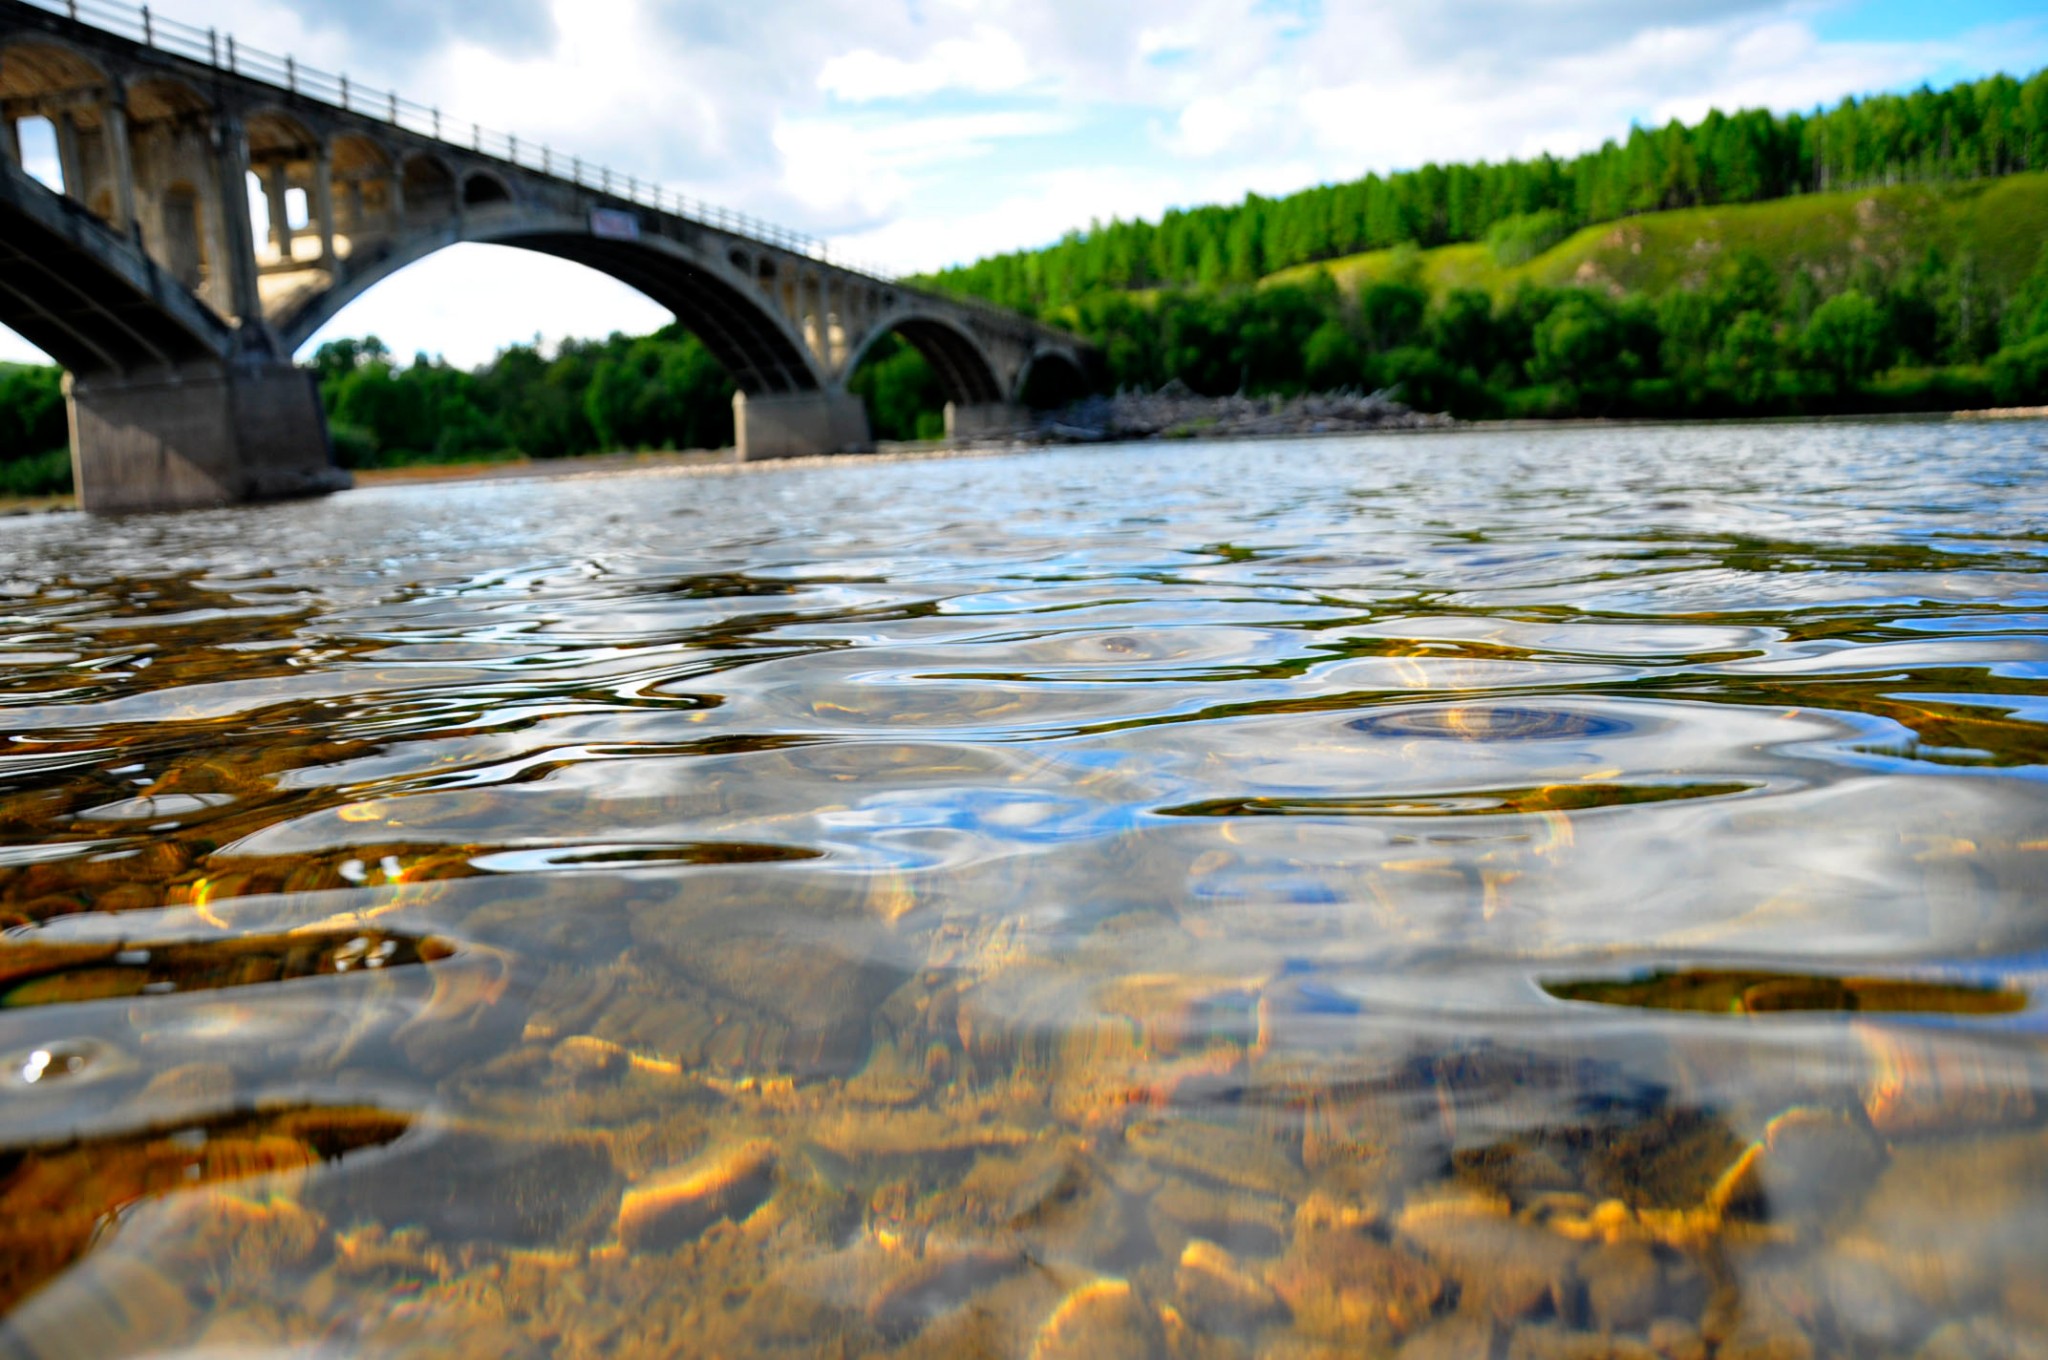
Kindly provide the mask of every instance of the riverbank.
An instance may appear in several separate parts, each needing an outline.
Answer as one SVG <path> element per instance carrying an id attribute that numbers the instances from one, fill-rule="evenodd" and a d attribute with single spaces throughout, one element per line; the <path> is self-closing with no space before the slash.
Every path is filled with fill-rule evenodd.
<path id="1" fill-rule="evenodd" d="M 1189 439 L 1303 439 L 1372 433 L 1509 432 L 1555 429 L 1666 428 L 1730 424 L 1771 425 L 2048 420 L 2048 407 L 2017 407 L 1915 415 L 1786 417 L 1723 421 L 1592 419 L 1462 422 L 1446 416 L 1417 413 L 1381 398 L 1340 395 L 1281 399 L 1205 398 L 1153 393 L 1083 403 L 1089 417 L 1077 422 L 1071 410 L 1041 417 L 1031 429 L 997 437 L 965 441 L 881 442 L 873 451 L 746 463 L 736 461 L 734 450 L 654 451 L 569 458 L 484 461 L 355 470 L 357 488 L 541 479 L 579 480 L 635 473 L 721 475 L 842 465 L 850 461 L 885 463 L 997 456 L 1033 449 L 1087 443 L 1136 443 Z M 0 499 L 0 517 L 75 511 L 72 496 Z"/>

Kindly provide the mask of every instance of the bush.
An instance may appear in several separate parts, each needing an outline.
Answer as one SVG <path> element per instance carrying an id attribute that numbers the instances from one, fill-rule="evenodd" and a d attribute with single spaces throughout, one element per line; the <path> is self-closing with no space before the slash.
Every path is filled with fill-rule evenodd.
<path id="1" fill-rule="evenodd" d="M 1653 316 L 1638 304 L 1618 305 L 1595 293 L 1574 290 L 1563 297 L 1534 327 L 1528 373 L 1539 382 L 1565 383 L 1584 388 L 1618 389 L 1636 378 L 1654 376 L 1646 371 L 1661 345 Z"/>
<path id="2" fill-rule="evenodd" d="M 2034 339 L 2048 336 L 2048 245 L 2044 245 L 2031 274 L 2006 307 L 2002 321 L 2003 337 L 2007 348 L 2019 347 Z"/>
<path id="3" fill-rule="evenodd" d="M 1536 385 L 1516 389 L 1505 394 L 1502 414 L 1511 419 L 1549 419 L 1570 417 L 1578 414 L 1578 394 L 1567 385 Z"/>
<path id="4" fill-rule="evenodd" d="M 1989 370 L 1975 365 L 1940 368 L 1900 369 L 1864 385 L 1856 404 L 1859 410 L 1888 413 L 1915 413 L 1978 409 L 1996 405 Z"/>
<path id="5" fill-rule="evenodd" d="M 1505 269 L 1521 265 L 1547 252 L 1572 234 L 1572 225 L 1564 214 L 1553 209 L 1540 212 L 1510 216 L 1494 224 L 1486 233 L 1486 243 L 1496 263 Z"/>
<path id="6" fill-rule="evenodd" d="M 1739 313 L 1723 332 L 1720 341 L 1707 362 L 1709 380 L 1742 407 L 1761 407 L 1777 398 L 1784 357 L 1775 322 L 1765 313 L 1750 310 Z"/>
<path id="7" fill-rule="evenodd" d="M 1364 289 L 1359 298 L 1360 321 L 1374 350 L 1383 352 L 1413 344 L 1420 336 L 1430 299 L 1428 291 L 1410 283 L 1381 282 Z"/>
<path id="8" fill-rule="evenodd" d="M 1303 355 L 1305 377 L 1310 390 L 1327 391 L 1358 386 L 1365 380 L 1366 358 L 1362 347 L 1342 323 L 1333 319 L 1325 322 L 1310 334 Z"/>
<path id="9" fill-rule="evenodd" d="M 1433 413 L 1448 413 L 1465 419 L 1483 418 L 1497 413 L 1498 403 L 1471 369 L 1459 369 L 1432 349 L 1411 346 L 1391 351 L 1379 361 L 1379 371 L 1386 386 L 1395 391 L 1396 399 L 1417 410 Z"/>
<path id="10" fill-rule="evenodd" d="M 2024 406 L 2048 403 L 2048 334 L 2004 350 L 1993 357 L 1989 365 L 1990 382 L 1994 399 L 2002 406 Z"/>
<path id="11" fill-rule="evenodd" d="M 341 467 L 353 469 L 377 466 L 378 446 L 374 435 L 363 427 L 339 421 L 331 421 L 328 429 L 336 460 Z"/>
<path id="12" fill-rule="evenodd" d="M 37 497 L 68 494 L 73 491 L 72 466 L 69 449 L 54 449 L 41 454 L 0 463 L 0 495 L 15 497 Z"/>
<path id="13" fill-rule="evenodd" d="M 62 392 L 62 372 L 55 367 L 0 365 L 0 462 L 38 457 L 68 440 L 68 417 Z"/>

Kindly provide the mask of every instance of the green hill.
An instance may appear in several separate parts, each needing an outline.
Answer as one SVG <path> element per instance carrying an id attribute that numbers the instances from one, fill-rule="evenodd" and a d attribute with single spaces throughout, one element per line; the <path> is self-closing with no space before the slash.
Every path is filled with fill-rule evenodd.
<path id="1" fill-rule="evenodd" d="M 1349 295 L 1372 283 L 1409 280 L 1440 296 L 1459 288 L 1480 289 L 1501 298 L 1523 285 L 1551 288 L 1577 286 L 1656 299 L 1676 290 L 1705 288 L 1722 262 L 1748 253 L 1771 263 L 1789 290 L 1804 280 L 1821 296 L 1831 296 L 1873 279 L 1893 283 L 1933 256 L 1943 262 L 1970 261 L 1986 294 L 2003 298 L 2018 293 L 2048 242 L 2048 172 L 1953 184 L 1924 184 L 1801 196 L 1763 203 L 1653 213 L 1584 228 L 1526 263 L 1503 267 L 1488 244 L 1464 243 L 1427 250 L 1383 249 L 1267 275 L 1265 284 L 1307 283 L 1326 271 Z"/>

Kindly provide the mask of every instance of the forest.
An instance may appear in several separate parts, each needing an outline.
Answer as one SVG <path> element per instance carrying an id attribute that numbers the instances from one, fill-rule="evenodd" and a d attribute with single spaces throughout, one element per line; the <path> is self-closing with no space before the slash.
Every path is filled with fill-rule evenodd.
<path id="1" fill-rule="evenodd" d="M 1411 405 L 1470 418 L 1693 417 L 1928 411 L 2048 402 L 2048 71 L 1858 100 L 1803 116 L 1750 111 L 1644 130 L 1581 157 L 1425 168 L 1266 200 L 1168 213 L 1157 223 L 1100 223 L 1044 249 L 1003 255 L 920 281 L 1032 313 L 1072 329 L 1100 347 L 1102 388 L 1184 385 L 1205 394 L 1391 389 Z M 732 381 L 699 340 L 675 326 L 647 336 L 513 345 L 473 372 L 424 355 L 404 364 L 374 338 L 327 343 L 313 357 L 340 462 L 352 468 L 729 444 Z M 0 365 L 0 495 L 42 495 L 69 489 L 65 412 L 56 369 Z M 944 393 L 935 372 L 907 342 L 879 344 L 853 378 L 879 439 L 931 438 L 941 432 Z"/>
<path id="2" fill-rule="evenodd" d="M 1576 157 L 1435 166 L 1314 188 L 1274 200 L 1251 194 L 1241 204 L 1169 211 L 1157 223 L 1111 221 L 1073 232 L 1049 248 L 1004 254 L 930 276 L 931 284 L 1036 314 L 1109 290 L 1246 285 L 1285 268 L 1411 243 L 1421 248 L 1485 240 L 1506 250 L 1537 254 L 1581 227 L 1636 215 L 1694 207 L 1763 202 L 1804 194 L 1912 183 L 1982 179 L 2048 168 L 2048 70 L 2021 81 L 2002 75 L 1949 88 L 1845 100 L 1831 110 L 1781 116 L 1765 111 L 1711 112 L 1697 124 L 1633 129 L 1628 138 Z"/>

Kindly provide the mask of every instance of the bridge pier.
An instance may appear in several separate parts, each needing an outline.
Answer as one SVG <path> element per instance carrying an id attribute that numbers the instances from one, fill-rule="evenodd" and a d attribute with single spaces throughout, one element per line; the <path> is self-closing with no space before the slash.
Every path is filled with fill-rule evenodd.
<path id="1" fill-rule="evenodd" d="M 742 391 L 733 398 L 737 455 L 740 462 L 865 451 L 874 447 L 865 407 L 860 398 L 844 391 L 819 390 L 807 392 L 750 396 Z"/>
<path id="2" fill-rule="evenodd" d="M 995 439 L 1021 435 L 1032 427 L 1031 412 L 1024 406 L 1008 403 L 961 404 L 948 402 L 945 407 L 945 437 L 949 442 L 976 439 Z"/>
<path id="3" fill-rule="evenodd" d="M 79 508 L 96 514 L 184 509 L 327 493 L 351 485 L 349 474 L 335 465 L 314 375 L 284 363 L 252 365 L 196 364 L 147 376 L 67 378 L 74 478 Z"/>

